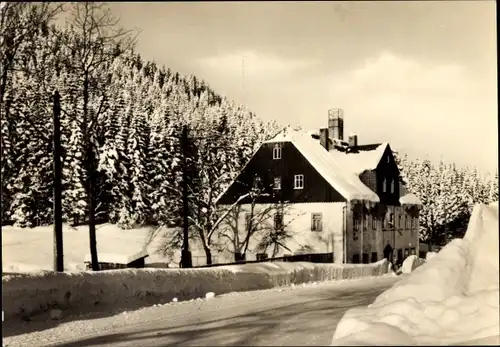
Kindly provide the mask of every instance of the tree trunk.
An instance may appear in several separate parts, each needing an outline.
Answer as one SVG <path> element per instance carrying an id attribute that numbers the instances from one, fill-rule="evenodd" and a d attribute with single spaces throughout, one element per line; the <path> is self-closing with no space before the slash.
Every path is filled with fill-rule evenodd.
<path id="1" fill-rule="evenodd" d="M 204 246 L 204 250 L 206 255 L 206 263 L 207 265 L 211 265 L 212 263 L 212 254 L 210 248 L 211 247 L 208 247 Z"/>
<path id="2" fill-rule="evenodd" d="M 92 265 L 92 271 L 99 271 L 99 267 L 97 250 L 96 239 L 96 233 L 95 210 L 95 171 L 92 164 L 90 165 L 89 186 L 88 200 L 89 202 L 89 229 L 90 249 Z M 93 152 L 90 147 L 90 155 L 92 155 L 91 161 L 93 164 Z"/>
<path id="3" fill-rule="evenodd" d="M 241 252 L 235 252 L 235 262 L 244 262 L 246 259 L 246 254 Z"/>
<path id="4" fill-rule="evenodd" d="M 89 227 L 89 236 L 92 270 L 95 271 L 99 271 L 99 267 L 97 250 L 96 239 L 95 210 L 95 188 L 96 182 L 94 160 L 93 145 L 91 139 L 91 135 L 92 129 L 89 128 L 89 124 L 94 125 L 90 120 L 88 116 L 89 92 L 89 82 L 88 71 L 84 75 L 83 106 L 84 126 L 86 127 L 84 132 L 85 136 L 86 152 L 87 165 L 88 193 L 87 191 L 89 210 L 88 209 Z"/>

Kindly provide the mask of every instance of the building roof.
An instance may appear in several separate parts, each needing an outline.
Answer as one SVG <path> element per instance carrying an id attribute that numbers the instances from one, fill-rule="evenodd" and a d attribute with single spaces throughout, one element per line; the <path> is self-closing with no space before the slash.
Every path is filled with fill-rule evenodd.
<path id="1" fill-rule="evenodd" d="M 376 169 L 381 160 L 388 145 L 388 143 L 384 143 L 380 144 L 376 144 L 359 146 L 353 147 L 347 152 L 334 149 L 327 152 L 334 157 L 337 162 L 342 163 L 342 166 L 352 172 L 358 175 L 367 170 L 372 170 Z"/>
<path id="2" fill-rule="evenodd" d="M 264 143 L 287 142 L 291 142 L 297 149 L 325 180 L 344 197 L 348 200 L 357 200 L 379 202 L 380 200 L 377 194 L 365 185 L 362 182 L 358 176 L 357 170 L 364 164 L 357 164 L 355 159 L 347 158 L 353 154 L 347 154 L 335 151 L 328 151 L 320 144 L 318 140 L 313 138 L 310 133 L 287 129 L 272 139 Z M 368 161 L 368 166 L 371 167 L 376 159 L 378 152 L 374 155 L 366 155 L 364 159 Z"/>
<path id="3" fill-rule="evenodd" d="M 134 254 L 112 253 L 98 253 L 98 259 L 99 263 L 109 263 L 122 264 L 127 265 L 138 259 L 147 257 L 149 256 L 146 250 L 142 250 Z M 87 253 L 83 262 L 91 262 L 91 255 Z"/>
<path id="4" fill-rule="evenodd" d="M 421 206 L 422 204 L 420 200 L 415 194 L 411 193 L 407 193 L 399 199 L 400 203 L 403 205 L 414 205 Z"/>

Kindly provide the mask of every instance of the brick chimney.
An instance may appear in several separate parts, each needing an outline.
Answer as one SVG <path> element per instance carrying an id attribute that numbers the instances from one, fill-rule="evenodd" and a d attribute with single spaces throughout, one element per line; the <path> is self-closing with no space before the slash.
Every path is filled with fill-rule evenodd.
<path id="1" fill-rule="evenodd" d="M 344 120 L 343 114 L 343 110 L 341 109 L 331 109 L 329 110 L 328 111 L 328 122 L 329 134 L 332 139 L 343 140 L 343 118 Z"/>
<path id="2" fill-rule="evenodd" d="M 329 129 L 327 128 L 321 128 L 320 131 L 320 144 L 327 150 L 331 149 L 330 148 L 329 139 Z"/>
<path id="3" fill-rule="evenodd" d="M 356 147 L 358 144 L 358 136 L 355 134 L 350 134 L 348 138 L 349 147 Z"/>

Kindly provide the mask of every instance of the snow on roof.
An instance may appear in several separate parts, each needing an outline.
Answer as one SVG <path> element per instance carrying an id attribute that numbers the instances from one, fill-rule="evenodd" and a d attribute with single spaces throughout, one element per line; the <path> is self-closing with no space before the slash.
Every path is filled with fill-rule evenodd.
<path id="1" fill-rule="evenodd" d="M 346 170 L 343 162 L 339 162 L 335 156 L 330 154 L 319 142 L 306 133 L 287 129 L 272 139 L 264 143 L 291 142 L 309 162 L 325 179 L 329 184 L 348 200 L 363 200 L 375 202 L 380 202 L 378 195 L 361 182 L 358 176 L 350 170 Z"/>
<path id="2" fill-rule="evenodd" d="M 112 253 L 98 253 L 98 259 L 99 263 L 107 263 L 124 264 L 128 264 L 138 259 L 149 256 L 146 250 L 143 250 L 139 252 L 131 255 Z M 91 255 L 87 253 L 83 262 L 91 262 Z"/>
<path id="3" fill-rule="evenodd" d="M 358 175 L 362 173 L 367 170 L 374 170 L 379 164 L 388 145 L 388 143 L 382 143 L 374 150 L 362 150 L 358 152 L 352 152 L 348 153 L 333 149 L 328 153 L 331 155 L 340 163 L 349 170 L 354 173 Z"/>
<path id="4" fill-rule="evenodd" d="M 416 195 L 412 193 L 408 193 L 400 198 L 399 200 L 402 205 L 417 205 L 421 206 L 422 204 L 420 200 Z"/>
<path id="5" fill-rule="evenodd" d="M 316 129 L 312 129 L 314 130 L 308 130 L 307 133 L 308 135 L 313 136 L 319 136 L 320 134 L 320 132 Z"/>

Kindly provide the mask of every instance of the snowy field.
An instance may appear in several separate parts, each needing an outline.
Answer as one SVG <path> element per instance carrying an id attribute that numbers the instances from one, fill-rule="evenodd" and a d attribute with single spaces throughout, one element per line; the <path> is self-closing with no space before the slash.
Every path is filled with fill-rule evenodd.
<path id="1" fill-rule="evenodd" d="M 23 273 L 44 270 L 53 270 L 53 226 L 30 228 L 18 228 L 6 225 L 2 230 L 2 269 L 4 273 L 17 272 Z M 167 259 L 155 255 L 157 244 L 146 245 L 151 228 L 147 227 L 128 230 L 122 230 L 115 225 L 109 224 L 103 224 L 96 227 L 98 253 L 126 257 L 130 257 L 145 250 L 151 255 L 146 259 L 146 263 L 167 262 Z M 64 224 L 63 229 L 64 261 L 65 271 L 85 271 L 84 259 L 89 252 L 89 239 L 88 226 L 79 226 L 75 228 Z"/>
<path id="2" fill-rule="evenodd" d="M 348 311 L 338 324 L 333 337 L 332 345 L 419 345 L 493 344 L 497 346 L 500 342 L 499 277 L 499 228 L 498 203 L 491 205 L 477 205 L 472 214 L 465 237 L 453 241 L 393 287 L 380 295 L 375 302 L 367 307 L 355 308 Z"/>

